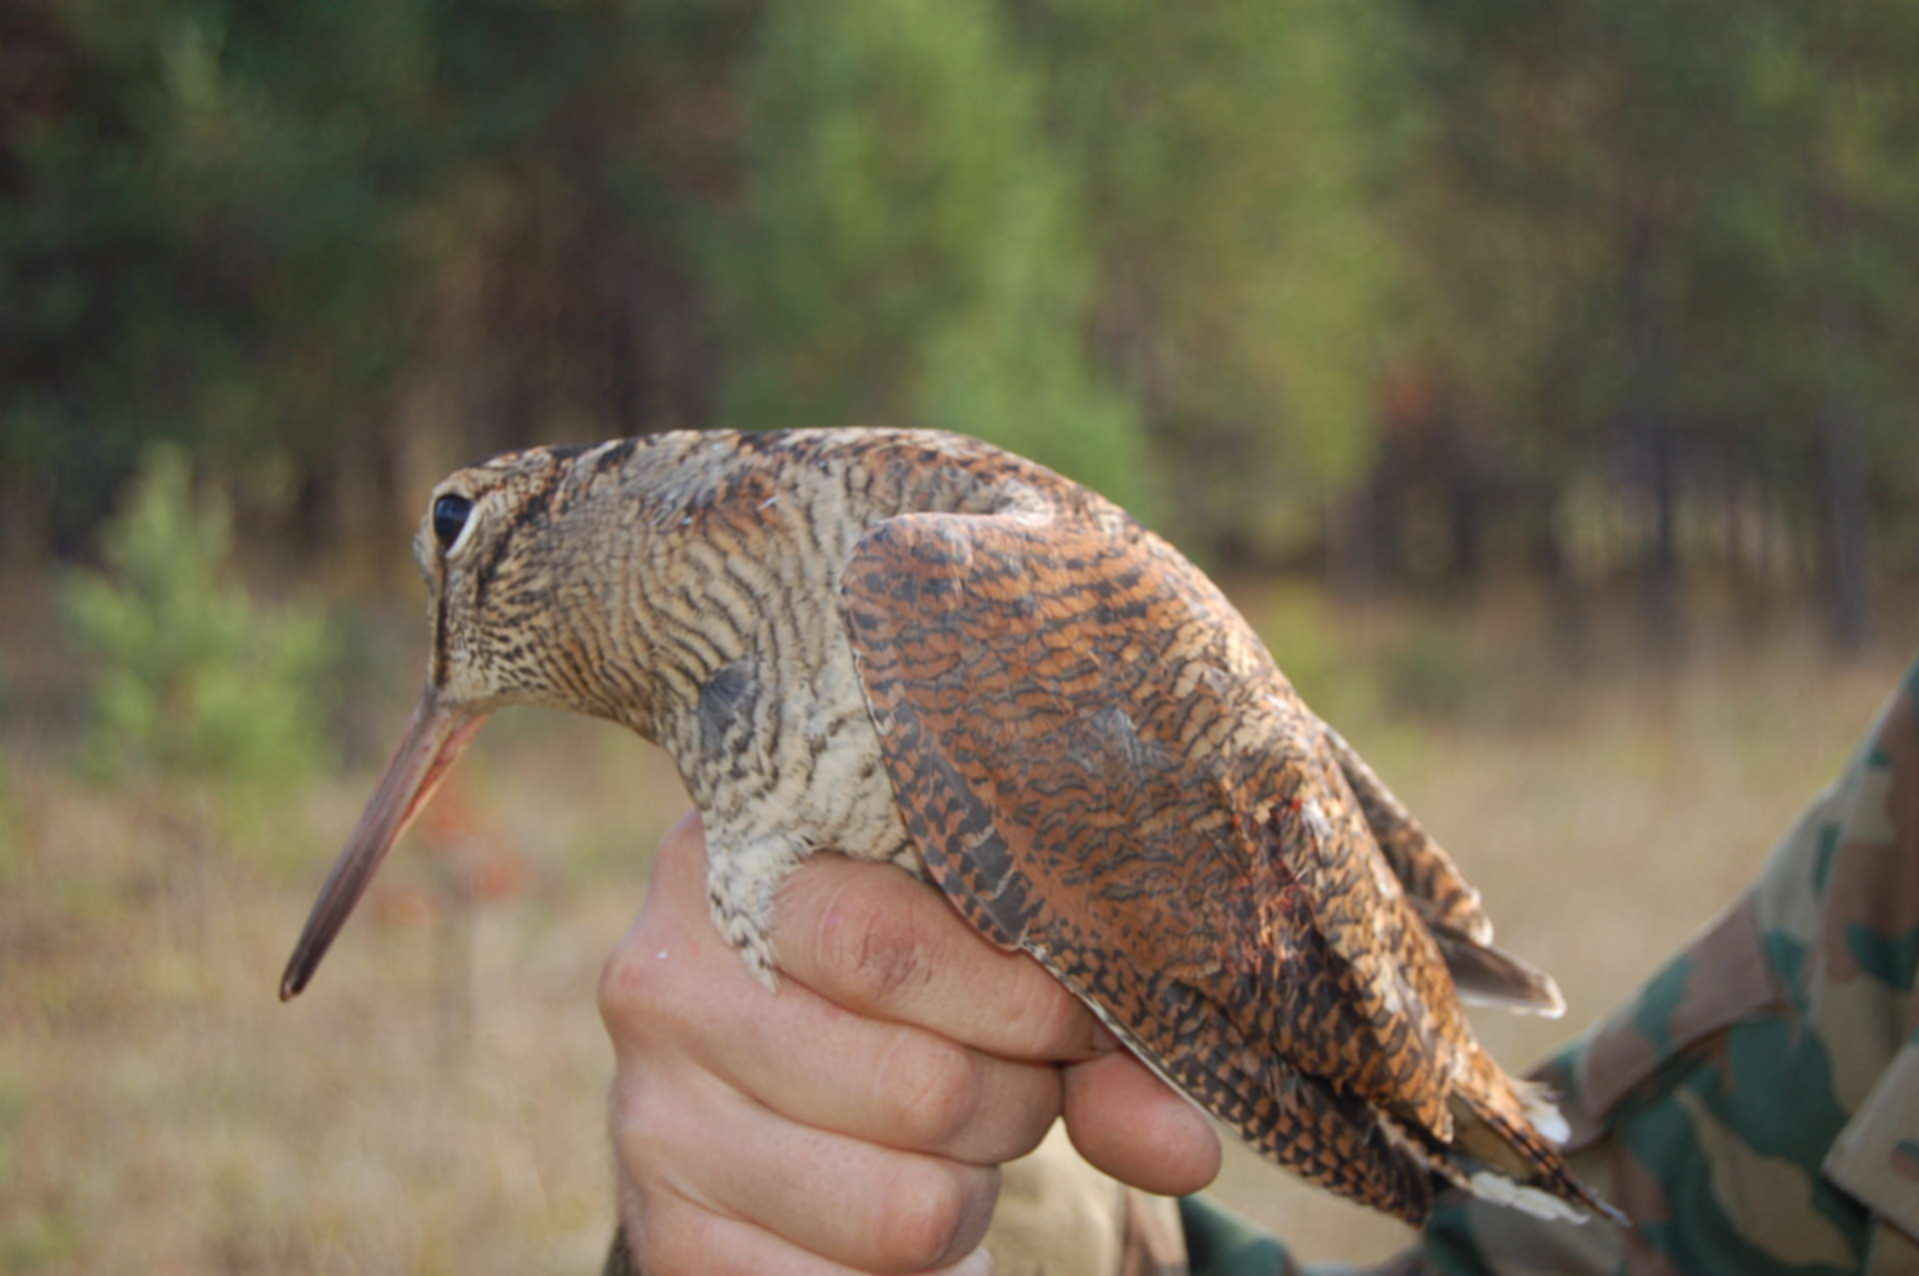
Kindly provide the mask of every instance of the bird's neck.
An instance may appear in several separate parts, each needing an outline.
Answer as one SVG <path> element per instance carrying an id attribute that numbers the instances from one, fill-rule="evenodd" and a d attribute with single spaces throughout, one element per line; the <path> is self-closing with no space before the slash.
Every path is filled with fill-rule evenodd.
<path id="1" fill-rule="evenodd" d="M 838 605 L 839 573 L 861 535 L 882 519 L 908 512 L 985 512 L 1003 507 L 1034 480 L 1024 467 L 1010 473 L 1001 454 L 973 457 L 970 443 L 909 432 L 799 432 L 748 447 L 723 432 L 664 437 L 655 445 L 673 453 L 669 479 L 623 495 L 625 515 L 595 522 L 601 541 L 593 561 L 616 568 L 591 572 L 589 606 L 582 608 L 582 644 L 608 654 L 591 697 L 612 716 L 685 760 L 699 747 L 702 694 L 711 709 L 714 679 L 744 663 L 768 689 L 788 675 L 827 669 L 845 641 Z M 785 693 L 812 696 L 813 687 L 791 686 Z"/>

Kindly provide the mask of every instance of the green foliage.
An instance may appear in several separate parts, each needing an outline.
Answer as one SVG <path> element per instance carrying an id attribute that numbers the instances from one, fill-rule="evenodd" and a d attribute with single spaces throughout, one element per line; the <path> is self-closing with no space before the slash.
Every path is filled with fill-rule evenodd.
<path id="1" fill-rule="evenodd" d="M 105 6 L 49 0 L 8 34 L 50 94 L 24 103 L 5 158 L 24 198 L 0 199 L 0 288 L 10 300 L 0 321 L 0 461 L 51 469 L 59 479 L 51 495 L 56 532 L 74 548 L 150 440 L 171 439 L 241 458 L 288 439 L 309 455 L 393 362 L 403 336 L 398 296 L 412 278 L 401 250 L 412 183 L 438 145 L 429 132 L 385 126 L 426 106 L 422 33 L 378 3 L 291 7 L 268 20 L 265 12 L 196 0 Z"/>
<path id="2" fill-rule="evenodd" d="M 1763 0 L 1737 20 L 1682 0 L 1589 0 L 1553 6 L 1516 6 L 1500 0 L 1402 0 L 1406 34 L 1376 72 L 1395 87 L 1398 116 L 1414 136 L 1387 209 L 1419 267 L 1407 277 L 1396 339 L 1459 379 L 1483 430 L 1517 467 L 1555 483 L 1604 468 L 1633 430 L 1671 440 L 1692 457 L 1723 456 L 1763 483 L 1816 457 L 1833 414 L 1859 417 L 1883 491 L 1904 491 L 1914 470 L 1910 449 L 1891 445 L 1892 432 L 1909 433 L 1915 366 L 1909 356 L 1919 210 L 1908 154 L 1919 120 L 1910 59 L 1919 52 L 1919 21 L 1907 6 L 1866 6 L 1837 17 L 1796 0 Z"/>
<path id="3" fill-rule="evenodd" d="M 1374 670 L 1370 662 L 1356 657 L 1348 622 L 1335 613 L 1323 591 L 1286 587 L 1252 616 L 1260 637 L 1295 688 L 1324 719 L 1351 727 L 1358 722 L 1372 723 L 1380 719 L 1381 696 Z"/>
<path id="4" fill-rule="evenodd" d="M 23 852 L 21 839 L 17 831 L 17 811 L 4 755 L 0 755 L 0 888 L 8 887 L 21 872 Z"/>
<path id="5" fill-rule="evenodd" d="M 1474 634 L 1468 614 L 1451 605 L 1426 603 L 1386 612 L 1337 605 L 1321 589 L 1291 587 L 1275 591 L 1254 614 L 1261 638 L 1296 689 L 1321 717 L 1348 732 L 1361 732 L 1376 745 L 1399 740 L 1437 725 L 1508 720 L 1551 703 L 1553 696 L 1540 679 L 1551 666 L 1551 656 L 1516 657 L 1509 642 L 1490 642 Z"/>
<path id="6" fill-rule="evenodd" d="M 46 500 L 58 548 L 76 553 L 149 442 L 174 440 L 223 465 L 288 453 L 305 473 L 329 469 L 384 443 L 394 379 L 414 348 L 436 268 L 452 268 L 490 220 L 474 216 L 472 190 L 497 176 L 630 39 L 616 8 L 401 0 L 337 0 L 323 5 L 247 6 L 212 0 L 157 0 L 132 6 L 76 0 L 30 0 L 6 33 L 10 57 L 33 71 L 3 104 L 9 120 L 0 148 L 0 466 L 53 478 Z M 458 219 L 465 239 L 451 247 L 436 231 L 444 219 Z"/>
<path id="7" fill-rule="evenodd" d="M 242 787 L 270 784 L 287 788 L 312 772 L 324 754 L 323 712 L 315 686 L 326 656 L 319 618 L 301 613 L 264 616 L 224 574 L 231 546 L 225 509 L 211 500 L 192 501 L 186 458 L 176 448 L 158 447 L 151 453 L 121 512 L 102 532 L 107 573 L 78 575 L 69 585 L 66 602 L 74 638 L 94 661 L 88 762 L 107 779 L 137 773 Z"/>
<path id="8" fill-rule="evenodd" d="M 1010 444 L 1126 502 L 1140 496 L 1140 436 L 1134 408 L 1103 383 L 1084 351 L 1089 269 L 1075 184 L 1042 130 L 1038 80 L 1011 45 L 996 7 L 981 0 L 797 0 L 770 8 L 746 76 L 748 183 L 742 211 L 723 220 L 708 252 L 724 323 L 736 337 L 722 413 L 729 422 L 758 425 L 919 424 L 960 430 Z"/>
<path id="9" fill-rule="evenodd" d="M 1458 718 L 1489 685 L 1497 685 L 1500 678 L 1485 666 L 1467 640 L 1441 622 L 1429 620 L 1412 629 L 1383 653 L 1381 672 L 1384 696 L 1392 713 L 1430 720 Z"/>
<path id="10" fill-rule="evenodd" d="M 1277 550 L 1297 543 L 1295 512 L 1353 486 L 1371 458 L 1375 428 L 1371 407 L 1385 285 L 1395 261 L 1369 199 L 1377 146 L 1356 109 L 1363 52 L 1378 34 L 1364 7 L 1317 0 L 1229 0 L 1221 4 L 1142 6 L 1121 0 L 1048 0 L 1030 8 L 1026 33 L 1046 58 L 1048 111 L 1071 167 L 1083 175 L 1089 232 L 1098 260 L 1095 333 L 1101 356 L 1140 405 L 1158 453 L 1199 497 L 1174 512 L 1183 537 Z"/>
<path id="11" fill-rule="evenodd" d="M 148 442 L 179 441 L 205 464 L 280 476 L 240 490 L 303 531 L 356 529 L 429 468 L 524 441 L 684 426 L 891 423 L 947 426 L 1009 443 L 1153 513 L 1200 556 L 1269 563 L 1373 559 L 1389 581 L 1447 555 L 1382 553 L 1351 511 L 1394 507 L 1409 485 L 1460 512 L 1460 576 L 1487 558 L 1564 564 L 1552 530 L 1570 491 L 1597 485 L 1617 512 L 1615 560 L 1640 558 L 1645 522 L 1665 528 L 1746 509 L 1803 564 L 1871 512 L 1880 562 L 1906 566 L 1919 477 L 1910 406 L 1919 396 L 1919 185 L 1919 8 L 1755 0 L 1738 19 L 1683 1 L 1237 0 L 1146 7 L 1128 0 L 667 0 L 581 4 L 360 0 L 287 7 L 204 0 L 26 0 L 6 27 L 10 63 L 29 68 L 0 94 L 0 501 L 64 555 L 78 554 Z"/>

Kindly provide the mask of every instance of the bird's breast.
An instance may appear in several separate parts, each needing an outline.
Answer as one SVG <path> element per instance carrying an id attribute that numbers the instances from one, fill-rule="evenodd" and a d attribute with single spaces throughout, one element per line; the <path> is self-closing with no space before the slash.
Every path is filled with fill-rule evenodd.
<path id="1" fill-rule="evenodd" d="M 854 668 L 850 648 L 842 641 L 822 641 L 801 659 L 783 645 L 755 654 L 716 676 L 704 698 L 713 708 L 701 717 L 697 757 L 682 767 L 709 826 L 709 837 L 722 854 L 727 843 L 746 845 L 783 837 L 797 843 L 801 854 L 827 850 L 862 858 L 889 860 L 920 873 L 919 855 L 903 825 L 891 782 L 880 760 L 880 741 Z"/>

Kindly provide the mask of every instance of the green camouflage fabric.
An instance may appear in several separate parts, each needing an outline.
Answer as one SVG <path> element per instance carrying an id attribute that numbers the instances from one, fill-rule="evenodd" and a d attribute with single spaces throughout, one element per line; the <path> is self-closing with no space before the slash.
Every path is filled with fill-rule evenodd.
<path id="1" fill-rule="evenodd" d="M 1429 1273 L 1796 1273 L 1919 1273 L 1919 1008 L 1912 993 L 1919 956 L 1919 667 L 1915 667 L 1838 783 L 1814 804 L 1774 852 L 1759 881 L 1646 984 L 1634 1000 L 1588 1032 L 1534 1074 L 1557 1088 L 1572 1132 L 1573 1169 L 1634 1219 L 1633 1227 L 1553 1224 L 1457 1194 L 1441 1202 L 1414 1248 L 1375 1271 L 1381 1276 Z M 1186 1203 L 1182 1211 L 1195 1273 L 1289 1273 L 1297 1270 L 1276 1243 L 1261 1247 L 1218 1212 Z"/>
<path id="2" fill-rule="evenodd" d="M 1759 880 L 1623 1007 L 1537 1073 L 1558 1090 L 1573 1134 L 1574 1168 L 1635 1220 L 1630 1231 L 1599 1225 L 1557 1227 L 1476 1202 L 1450 1201 L 1429 1222 L 1418 1250 L 1387 1269 L 1396 1272 L 1919 1273 L 1919 1010 L 1912 993 L 1919 952 L 1919 667 L 1915 667 L 1837 784 L 1816 801 L 1774 852 Z"/>

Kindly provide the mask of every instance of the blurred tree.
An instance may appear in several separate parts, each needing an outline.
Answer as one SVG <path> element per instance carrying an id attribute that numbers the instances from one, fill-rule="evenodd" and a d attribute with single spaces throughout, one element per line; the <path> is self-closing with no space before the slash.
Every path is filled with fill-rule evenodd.
<path id="1" fill-rule="evenodd" d="M 1789 294 L 1819 356 L 1806 377 L 1815 387 L 1802 422 L 1817 438 L 1823 499 L 1822 520 L 1832 632 L 1842 650 L 1860 649 L 1869 628 L 1868 523 L 1876 474 L 1882 494 L 1913 497 L 1919 472 L 1914 403 L 1919 401 L 1919 324 L 1911 301 L 1919 287 L 1919 177 L 1910 160 L 1919 137 L 1919 91 L 1911 72 L 1919 53 L 1919 15 L 1906 6 L 1843 5 L 1836 10 L 1787 4 L 1777 25 L 1789 38 L 1775 41 L 1760 84 L 1774 110 L 1806 122 L 1793 131 L 1810 142 L 1787 170 L 1794 236 Z"/>
<path id="2" fill-rule="evenodd" d="M 519 445 L 535 438 L 590 438 L 709 423 L 715 398 L 716 340 L 697 251 L 719 205 L 735 197 L 742 120 L 730 82 L 758 14 L 757 4 L 672 1 L 551 7 L 504 2 L 488 9 L 489 23 L 473 23 L 465 6 L 444 6 L 441 38 L 459 60 L 448 94 L 461 105 L 506 85 L 522 86 L 523 106 L 475 139 L 422 211 L 420 238 L 436 272 L 433 315 L 406 381 L 415 411 L 478 452 Z"/>
<path id="3" fill-rule="evenodd" d="M 1761 517 L 1803 506 L 1822 543 L 1834 638 L 1855 646 L 1865 633 L 1867 520 L 1875 489 L 1911 491 L 1912 451 L 1893 442 L 1910 431 L 1910 325 L 1893 318 L 1884 300 L 1911 295 L 1919 236 L 1904 149 L 1912 139 L 1919 92 L 1907 74 L 1919 29 L 1912 14 L 1889 7 L 1849 7 L 1843 15 L 1795 0 L 1759 4 L 1736 21 L 1678 0 L 1590 0 L 1544 8 L 1494 0 L 1403 0 L 1407 35 L 1398 60 L 1414 93 L 1398 99 L 1422 135 L 1392 203 L 1414 262 L 1407 328 L 1460 385 L 1467 417 L 1529 500 L 1549 544 L 1573 487 L 1596 480 L 1637 495 L 1640 574 L 1649 629 L 1668 640 L 1679 631 L 1679 571 L 1701 548 L 1693 518 L 1712 492 L 1772 491 Z M 1730 533 L 1720 545 L 1729 559 L 1745 551 Z M 1543 555 L 1565 571 L 1565 553 Z"/>
<path id="4" fill-rule="evenodd" d="M 726 6 L 368 0 L 263 9 L 216 0 L 162 0 L 130 9 L 71 0 L 29 0 L 0 20 L 5 108 L 0 155 L 0 481 L 9 497 L 44 506 L 57 550 L 79 552 L 148 440 L 172 438 L 255 478 L 241 489 L 249 502 L 292 515 L 297 538 L 321 546 L 380 526 L 419 430 L 447 434 L 457 455 L 568 429 L 597 434 L 698 415 L 706 368 L 659 370 L 708 338 L 688 315 L 691 272 L 675 263 L 677 206 L 656 169 L 678 178 L 701 161 L 653 164 L 662 151 L 697 152 L 687 101 L 743 18 Z"/>
<path id="5" fill-rule="evenodd" d="M 1367 182 L 1378 175 L 1355 104 L 1362 50 L 1376 34 L 1369 12 L 1326 0 L 1236 0 L 1200 6 L 1141 6 L 1118 0 L 1037 0 L 1012 8 L 1021 31 L 1045 60 L 1047 117 L 1073 170 L 1083 173 L 1088 232 L 1099 262 L 1094 331 L 1100 356 L 1139 405 L 1159 459 L 1180 475 L 1187 501 L 1167 514 L 1181 537 L 1218 557 L 1271 557 L 1317 537 L 1319 510 L 1361 479 L 1374 451 L 1371 388 L 1381 354 L 1378 332 L 1383 285 L 1399 265 L 1372 215 Z"/>
<path id="6" fill-rule="evenodd" d="M 289 8 L 212 0 L 20 0 L 0 15 L 0 534 L 80 554 L 148 441 L 174 439 L 238 475 L 239 517 L 334 557 L 344 541 L 391 540 L 434 471 L 503 445 L 679 426 L 915 422 L 987 434 L 1138 503 L 1201 553 L 1230 562 L 1298 562 L 1323 541 L 1352 575 L 1456 591 L 1516 560 L 1536 564 L 1570 616 L 1612 575 L 1638 580 L 1653 632 L 1678 634 L 1686 573 L 1724 569 L 1754 598 L 1785 584 L 1822 590 L 1841 646 L 1862 642 L 1882 569 L 1919 572 L 1919 450 L 1910 446 L 1919 381 L 1919 79 L 1919 8 L 1756 0 L 1737 19 L 1681 0 L 1403 0 L 1381 9 L 1317 0 L 1144 7 L 1118 0 L 577 0 L 347 0 Z M 1151 469 L 1179 475 L 1178 502 L 1146 479 Z"/>
<path id="7" fill-rule="evenodd" d="M 92 717 L 87 753 L 93 769 L 106 777 L 141 771 L 195 784 L 272 785 L 279 794 L 311 772 L 325 752 L 323 715 L 316 693 L 326 651 L 317 615 L 262 616 L 238 586 L 224 577 L 231 546 L 226 510 L 218 501 L 192 499 L 186 460 L 175 446 L 152 448 L 124 508 L 102 535 L 107 572 L 77 574 L 67 592 L 68 615 L 76 640 L 93 659 Z"/>
<path id="8" fill-rule="evenodd" d="M 181 438 L 235 461 L 314 440 L 366 437 L 352 426 L 369 384 L 404 354 L 399 211 L 433 141 L 426 133 L 380 128 L 381 120 L 420 112 L 421 64 L 431 57 L 407 9 L 368 2 L 262 10 L 204 0 L 169 0 L 131 8 L 32 0 L 9 12 L 5 59 L 14 67 L 0 172 L 0 278 L 10 302 L 0 309 L 0 461 L 12 476 L 10 495 L 52 478 L 50 522 L 60 548 L 76 550 L 151 438 Z"/>
<path id="9" fill-rule="evenodd" d="M 961 430 L 1017 447 L 1123 501 L 1136 502 L 1142 490 L 1138 423 L 1132 405 L 1105 384 L 1085 353 L 1089 273 L 1077 184 L 1042 130 L 1038 78 L 1007 39 L 998 9 L 982 0 L 791 0 L 769 10 L 745 78 L 748 176 L 740 205 L 722 215 L 707 255 L 729 344 L 722 419 L 748 425 L 915 424 Z"/>

